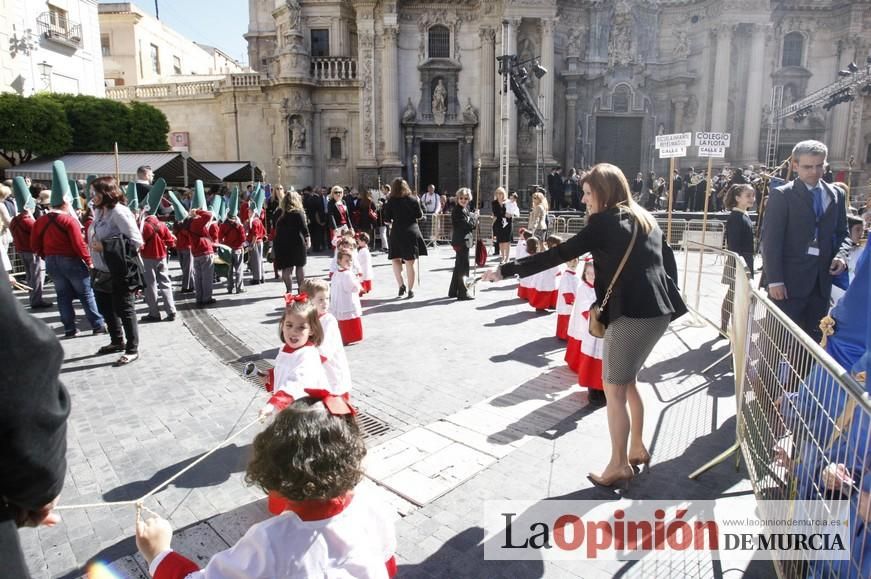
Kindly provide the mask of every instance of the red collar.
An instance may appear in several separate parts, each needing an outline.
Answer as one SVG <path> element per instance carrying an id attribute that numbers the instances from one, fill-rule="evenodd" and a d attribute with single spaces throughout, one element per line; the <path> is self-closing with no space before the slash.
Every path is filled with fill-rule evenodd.
<path id="1" fill-rule="evenodd" d="M 350 491 L 343 496 L 324 500 L 320 500 L 286 501 L 286 510 L 293 512 L 303 521 L 317 521 L 327 519 L 337 515 L 347 508 L 350 504 L 353 498 L 353 491 Z"/>
<path id="2" fill-rule="evenodd" d="M 589 283 L 586 279 L 583 279 L 584 282 L 588 287 L 593 288 L 594 288 L 594 285 Z"/>
<path id="3" fill-rule="evenodd" d="M 349 270 L 346 268 L 339 268 L 338 271 L 340 272 L 344 272 Z"/>
<path id="4" fill-rule="evenodd" d="M 312 341 L 308 341 L 308 342 L 298 348 L 293 348 L 286 344 L 284 346 L 282 349 L 282 352 L 287 353 L 293 353 L 298 351 L 306 347 L 315 345 Z"/>
<path id="5" fill-rule="evenodd" d="M 568 269 L 563 272 L 570 275 L 575 275 L 577 271 Z"/>

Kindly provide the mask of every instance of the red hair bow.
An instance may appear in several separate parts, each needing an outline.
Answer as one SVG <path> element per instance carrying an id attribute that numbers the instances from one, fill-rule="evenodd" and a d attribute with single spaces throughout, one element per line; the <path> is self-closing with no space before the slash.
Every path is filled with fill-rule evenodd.
<path id="1" fill-rule="evenodd" d="M 357 410 L 342 396 L 337 396 L 324 389 L 304 389 L 305 393 L 310 397 L 320 400 L 325 406 L 330 414 L 337 416 L 346 415 L 356 416 Z"/>
<path id="2" fill-rule="evenodd" d="M 308 303 L 308 295 L 305 293 L 296 294 L 296 295 L 288 293 L 289 294 L 285 294 L 285 304 L 288 305 L 295 303 Z"/>

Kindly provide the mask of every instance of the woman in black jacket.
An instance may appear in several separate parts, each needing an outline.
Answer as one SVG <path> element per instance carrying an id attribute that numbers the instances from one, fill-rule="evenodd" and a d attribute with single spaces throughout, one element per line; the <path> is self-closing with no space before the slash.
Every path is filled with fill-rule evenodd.
<path id="1" fill-rule="evenodd" d="M 304 268 L 307 262 L 307 251 L 311 246 L 310 235 L 301 197 L 296 191 L 291 191 L 283 197 L 275 224 L 275 234 L 273 242 L 273 257 L 276 270 L 280 271 L 287 293 L 292 293 L 293 275 L 295 269 L 298 289 L 302 287 L 305 277 Z"/>
<path id="2" fill-rule="evenodd" d="M 456 195 L 457 204 L 451 212 L 452 228 L 452 246 L 456 253 L 454 267 L 448 296 L 460 300 L 466 300 L 475 299 L 468 295 L 463 279 L 469 275 L 469 255 L 470 249 L 473 245 L 473 233 L 478 223 L 479 211 L 469 211 L 469 204 L 471 200 L 471 190 L 467 188 L 460 188 Z"/>
<path id="3" fill-rule="evenodd" d="M 416 261 L 420 255 L 427 255 L 425 243 L 418 224 L 418 220 L 423 218 L 423 211 L 418 197 L 413 194 L 407 182 L 400 178 L 393 181 L 389 198 L 383 208 L 383 221 L 391 223 L 388 257 L 392 263 L 394 275 L 399 289 L 398 296 L 402 297 L 408 291 L 408 299 L 414 298 L 415 268 Z M 407 288 L 402 276 L 402 265 L 404 261 L 408 283 Z"/>
<path id="4" fill-rule="evenodd" d="M 484 275 L 485 280 L 495 281 L 517 275 L 525 277 L 591 252 L 594 262 L 597 303 L 602 303 L 628 249 L 628 258 L 612 289 L 606 306 L 600 317 L 607 326 L 604 338 L 603 381 L 607 402 L 609 430 L 611 441 L 611 458 L 601 475 L 589 474 L 588 478 L 596 485 L 609 486 L 628 481 L 635 474 L 632 467 L 650 463 L 650 455 L 643 442 L 643 404 L 636 387 L 637 373 L 671 321 L 687 311 L 674 281 L 677 276 L 676 263 L 654 218 L 633 200 L 626 178 L 617 166 L 599 163 L 582 179 L 584 199 L 589 216 L 586 227 L 567 241 L 547 251 L 505 264 Z"/>
<path id="5" fill-rule="evenodd" d="M 724 198 L 725 207 L 731 212 L 726 222 L 726 241 L 727 249 L 739 255 L 745 263 L 745 267 L 750 277 L 754 277 L 754 230 L 752 221 L 747 212 L 755 204 L 756 192 L 752 185 L 746 184 L 736 184 L 729 187 Z M 726 261 L 721 282 L 729 287 L 721 307 L 721 333 L 726 336 L 734 301 L 735 279 L 737 271 L 734 258 L 729 256 Z"/>
<path id="6" fill-rule="evenodd" d="M 351 221 L 349 209 L 343 200 L 344 196 L 344 190 L 341 186 L 335 185 L 330 192 L 330 199 L 328 203 L 327 213 L 327 217 L 330 233 L 330 242 L 332 242 L 335 236 L 335 231 L 339 229 L 345 228 L 353 232 L 353 225 Z"/>

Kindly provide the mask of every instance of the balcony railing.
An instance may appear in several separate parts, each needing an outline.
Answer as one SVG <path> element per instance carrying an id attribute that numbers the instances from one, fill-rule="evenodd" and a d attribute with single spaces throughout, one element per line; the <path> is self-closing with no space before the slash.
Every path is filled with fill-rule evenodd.
<path id="1" fill-rule="evenodd" d="M 357 79 L 357 65 L 356 58 L 348 57 L 313 57 L 311 60 L 311 74 L 314 79 L 320 81 L 348 81 Z"/>
<path id="2" fill-rule="evenodd" d="M 77 48 L 82 47 L 82 33 L 80 24 L 69 20 L 66 16 L 58 13 L 44 12 L 37 17 L 37 24 L 40 35 L 47 39 L 70 47 Z"/>

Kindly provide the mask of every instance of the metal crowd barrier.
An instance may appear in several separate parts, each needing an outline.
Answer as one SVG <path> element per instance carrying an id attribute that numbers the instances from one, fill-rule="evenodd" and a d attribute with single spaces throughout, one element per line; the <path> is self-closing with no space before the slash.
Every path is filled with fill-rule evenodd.
<path id="1" fill-rule="evenodd" d="M 761 519 L 806 519 L 810 513 L 800 512 L 804 501 L 840 499 L 849 502 L 850 559 L 838 561 L 818 561 L 811 550 L 803 551 L 799 559 L 776 558 L 773 562 L 780 579 L 811 577 L 866 577 L 871 549 L 871 402 L 858 378 L 842 367 L 760 291 L 754 288 L 740 256 L 715 246 L 705 246 L 689 241 L 708 260 L 699 267 L 695 254 L 685 253 L 684 290 L 689 308 L 696 319 L 711 324 L 730 338 L 735 382 L 737 412 L 735 444 L 690 475 L 693 479 L 733 455 L 744 459 L 756 499 L 784 501 L 780 503 L 759 503 L 772 510 L 775 504 L 785 505 L 783 512 L 760 512 Z M 711 265 L 718 257 L 725 263 L 718 268 Z"/>

